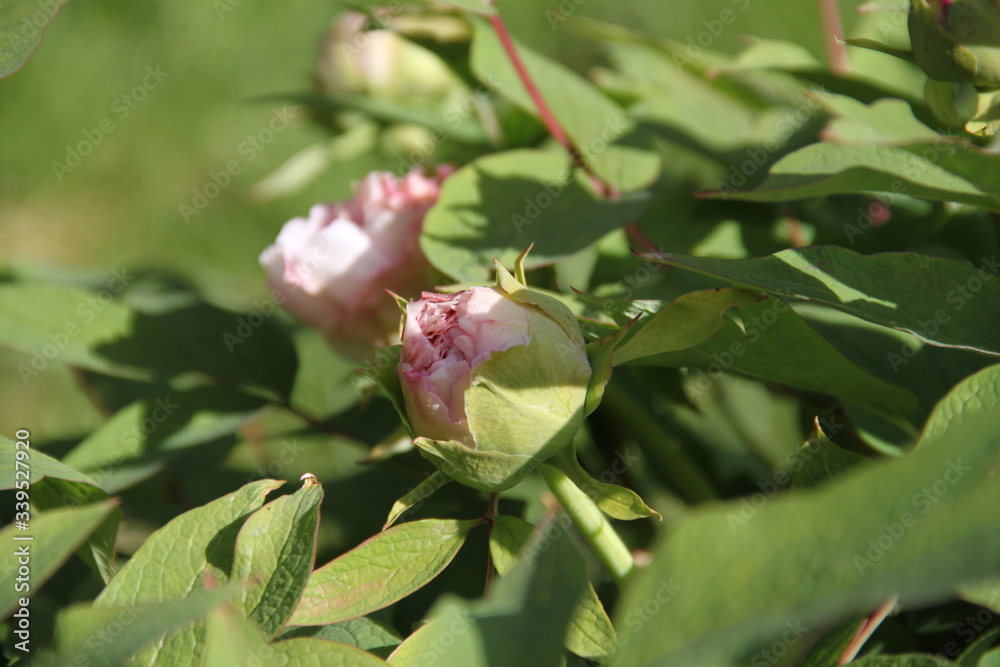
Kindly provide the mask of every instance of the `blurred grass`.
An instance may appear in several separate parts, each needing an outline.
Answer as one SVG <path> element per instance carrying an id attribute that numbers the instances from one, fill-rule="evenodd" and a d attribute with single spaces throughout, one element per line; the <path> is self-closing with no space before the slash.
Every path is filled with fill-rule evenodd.
<path id="1" fill-rule="evenodd" d="M 300 91 L 308 87 L 318 44 L 339 6 L 331 2 L 283 4 L 246 0 L 176 1 L 72 0 L 53 21 L 39 50 L 24 68 L 0 84 L 0 268 L 25 275 L 80 271 L 103 276 L 115 269 L 161 268 L 176 272 L 196 284 L 211 301 L 239 310 L 266 292 L 256 258 L 288 218 L 305 213 L 313 202 L 348 196 L 351 181 L 376 168 L 393 168 L 394 160 L 368 154 L 330 171 L 302 193 L 266 204 L 250 200 L 246 188 L 302 148 L 325 137 L 324 131 L 299 117 L 251 158 L 242 143 L 268 126 L 275 106 L 248 100 L 268 93 Z M 570 13 L 605 19 L 683 40 L 698 36 L 722 10 L 736 8 L 739 20 L 712 40 L 712 49 L 736 50 L 745 34 L 793 39 L 823 58 L 819 30 L 801 28 L 815 23 L 815 4 L 774 0 L 705 0 L 694 3 L 605 0 L 508 0 L 500 3 L 514 35 L 582 71 L 600 58 L 595 46 L 572 35 L 565 22 L 549 23 Z M 103 419 L 74 385 L 71 372 L 53 366 L 25 387 L 16 369 L 28 356 L 0 349 L 0 421 L 8 429 L 31 427 L 39 441 L 84 434 Z M 188 225 L 179 209 L 232 159 L 243 169 Z M 71 173 L 57 174 L 52 163 L 66 161 L 67 151 L 110 120 L 114 127 Z M 141 84 L 150 67 L 166 74 L 133 109 L 122 105 L 122 97 Z M 850 0 L 842 10 L 845 16 L 858 0 Z"/>

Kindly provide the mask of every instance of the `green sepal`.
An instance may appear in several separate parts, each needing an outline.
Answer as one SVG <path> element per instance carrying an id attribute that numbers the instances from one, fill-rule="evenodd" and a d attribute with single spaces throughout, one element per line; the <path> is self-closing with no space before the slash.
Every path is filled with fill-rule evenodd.
<path id="1" fill-rule="evenodd" d="M 960 5 L 956 3 L 949 8 L 949 28 L 945 28 L 939 17 L 939 8 L 933 6 L 926 0 L 911 0 L 908 18 L 908 27 L 915 60 L 928 77 L 941 81 L 965 82 L 980 86 L 997 87 L 1000 83 L 1000 53 L 993 44 L 1000 29 L 1000 14 L 992 0 L 967 0 Z"/>
<path id="2" fill-rule="evenodd" d="M 662 521 L 662 516 L 646 504 L 638 494 L 625 487 L 601 482 L 593 478 L 578 462 L 574 446 L 572 444 L 552 457 L 548 463 L 558 468 L 582 491 L 588 496 L 601 511 L 613 518 L 621 520 L 631 520 L 654 517 Z"/>
<path id="3" fill-rule="evenodd" d="M 520 253 L 515 262 L 515 269 L 514 276 L 517 281 L 523 285 L 527 285 L 526 273 L 525 271 L 524 264 L 528 255 L 533 247 L 534 243 L 532 243 Z"/>
<path id="4" fill-rule="evenodd" d="M 910 51 L 899 49 L 875 40 L 864 38 L 851 38 L 843 41 L 847 45 L 883 53 L 910 62 L 915 62 L 914 54 Z"/>
<path id="5" fill-rule="evenodd" d="M 980 92 L 977 96 L 977 108 L 975 116 L 965 124 L 965 130 L 971 134 L 987 137 L 995 135 L 1000 129 L 1000 91 Z"/>
<path id="6" fill-rule="evenodd" d="M 437 490 L 452 480 L 441 471 L 436 471 L 413 489 L 395 502 L 382 529 L 387 529 L 405 512 L 416 504 L 431 496 Z"/>
<path id="7" fill-rule="evenodd" d="M 442 473 L 458 482 L 477 489 L 493 493 L 512 488 L 541 462 L 531 456 L 518 456 L 492 451 L 484 451 L 474 450 L 456 441 L 437 441 L 421 437 L 414 440 L 414 445 L 421 450 L 421 454 L 438 468 Z"/>
<path id="8" fill-rule="evenodd" d="M 600 339 L 588 343 L 585 348 L 592 372 L 591 380 L 588 386 L 584 409 L 584 417 L 589 416 L 599 405 L 603 397 L 605 388 L 610 379 L 613 369 L 613 352 L 639 318 L 636 317 L 613 333 Z"/>
<path id="9" fill-rule="evenodd" d="M 539 462 L 544 461 L 570 442 L 582 424 L 586 393 L 591 377 L 591 371 L 582 346 L 578 349 L 559 335 L 560 327 L 549 318 L 541 314 L 532 318 L 530 335 L 554 342 L 550 345 L 529 344 L 515 346 L 492 354 L 474 369 L 470 384 L 465 393 L 465 406 L 469 427 L 479 451 L 498 451 L 521 457 L 531 457 Z"/>
<path id="10" fill-rule="evenodd" d="M 536 306 L 558 323 L 569 338 L 582 348 L 585 344 L 576 319 L 570 310 L 561 302 L 557 299 L 528 288 L 507 271 L 498 261 L 494 260 L 497 277 L 497 286 L 511 298 L 520 303 Z"/>
<path id="11" fill-rule="evenodd" d="M 395 293 L 390 290 L 386 289 L 385 291 L 393 298 L 404 317 L 407 312 L 407 308 L 409 301 L 403 297 Z"/>
<path id="12" fill-rule="evenodd" d="M 402 345 L 396 345 L 379 349 L 376 353 L 378 363 L 358 369 L 358 372 L 370 378 L 386 391 L 389 397 L 407 431 L 412 437 L 413 433 L 407 416 L 403 392 L 398 374 Z"/>

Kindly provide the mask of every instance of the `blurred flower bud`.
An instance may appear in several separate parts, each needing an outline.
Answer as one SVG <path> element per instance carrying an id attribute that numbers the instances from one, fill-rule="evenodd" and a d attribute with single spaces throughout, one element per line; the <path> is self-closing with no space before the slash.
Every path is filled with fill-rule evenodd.
<path id="1" fill-rule="evenodd" d="M 409 423 L 424 456 L 450 477 L 475 488 L 493 492 L 512 487 L 531 470 L 569 444 L 582 423 L 591 370 L 580 329 L 571 312 L 559 301 L 528 289 L 498 266 L 498 284 L 494 287 L 475 287 L 450 295 L 424 293 L 423 298 L 407 305 L 398 373 Z"/>
<path id="2" fill-rule="evenodd" d="M 316 78 L 321 90 L 332 93 L 365 94 L 384 99 L 396 99 L 411 105 L 415 99 L 441 99 L 455 88 L 458 80 L 445 63 L 433 53 L 416 45 L 389 28 L 408 23 L 400 7 L 374 7 L 371 16 L 352 11 L 342 12 L 334 21 L 328 34 L 316 67 Z M 444 21 L 453 20 L 441 16 L 423 20 Z"/>
<path id="3" fill-rule="evenodd" d="M 416 170 L 399 179 L 387 172 L 372 172 L 359 183 L 355 197 L 347 202 L 315 205 L 310 210 L 308 218 L 295 218 L 285 224 L 274 243 L 261 253 L 259 260 L 267 272 L 270 286 L 285 298 L 283 306 L 300 321 L 323 332 L 332 347 L 349 358 L 361 360 L 375 348 L 398 341 L 399 319 L 398 306 L 385 290 L 411 296 L 432 285 L 430 266 L 419 247 L 419 236 L 425 215 L 438 198 L 441 182 L 451 172 L 451 168 L 439 167 L 437 176 L 428 178 Z"/>
<path id="4" fill-rule="evenodd" d="M 1000 5 L 997 0 L 911 0 L 908 26 L 915 61 L 928 76 L 933 80 L 961 83 L 970 83 L 977 86 L 1000 87 Z"/>

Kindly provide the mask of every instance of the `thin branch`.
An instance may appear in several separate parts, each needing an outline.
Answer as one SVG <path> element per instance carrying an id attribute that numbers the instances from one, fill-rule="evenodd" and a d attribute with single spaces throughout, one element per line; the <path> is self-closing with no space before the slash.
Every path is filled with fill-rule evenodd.
<path id="1" fill-rule="evenodd" d="M 844 665 L 850 663 L 858 654 L 863 646 L 896 605 L 899 597 L 892 597 L 884 602 L 862 623 L 851 642 L 838 659 L 837 665 Z"/>
<path id="2" fill-rule="evenodd" d="M 839 8 L 837 0 L 818 0 L 820 18 L 827 58 L 830 70 L 835 76 L 844 77 L 850 75 L 850 66 L 847 54 Z"/>

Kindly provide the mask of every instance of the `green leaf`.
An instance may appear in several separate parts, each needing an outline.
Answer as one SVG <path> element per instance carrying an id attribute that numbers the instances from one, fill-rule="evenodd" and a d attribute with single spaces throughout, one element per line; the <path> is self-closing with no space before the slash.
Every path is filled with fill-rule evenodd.
<path id="1" fill-rule="evenodd" d="M 58 508 L 93 504 L 109 500 L 108 494 L 95 485 L 52 477 L 48 477 L 32 486 L 32 502 L 42 511 Z M 116 572 L 116 542 L 119 523 L 126 518 L 120 507 L 116 507 L 103 522 L 88 538 L 86 544 L 79 549 L 77 553 L 100 578 L 106 585 Z"/>
<path id="2" fill-rule="evenodd" d="M 934 201 L 963 203 L 996 211 L 1000 210 L 1000 155 L 958 141 L 943 139 L 918 141 L 867 143 L 842 143 L 829 141 L 808 145 L 785 156 L 772 166 L 766 179 L 754 189 L 739 190 L 729 185 L 720 191 L 701 193 L 707 197 L 758 202 L 785 202 L 836 194 L 857 193 L 886 193 L 886 200 L 892 202 L 899 194 Z M 849 225 L 845 230 L 859 236 L 866 228 Z"/>
<path id="3" fill-rule="evenodd" d="M 157 639 L 203 618 L 209 610 L 231 598 L 238 592 L 238 587 L 228 586 L 212 591 L 196 591 L 184 599 L 160 604 L 105 607 L 93 607 L 88 604 L 69 607 L 60 612 L 56 621 L 56 651 L 39 657 L 38 666 L 77 664 L 86 665 L 123 665 Z"/>
<path id="4" fill-rule="evenodd" d="M 383 527 L 383 531 L 388 528 L 406 511 L 427 498 L 452 479 L 440 471 L 436 471 L 398 500 L 394 504 Z"/>
<path id="5" fill-rule="evenodd" d="M 321 665 L 325 667 L 378 667 L 387 663 L 375 656 L 352 646 L 319 638 L 297 638 L 276 643 L 270 646 L 274 649 L 274 665 L 282 667 L 296 667 L 300 665 Z"/>
<path id="6" fill-rule="evenodd" d="M 98 351 L 100 344 L 127 336 L 136 314 L 126 307 L 114 301 L 99 303 L 97 294 L 87 290 L 60 285 L 21 283 L 0 284 L 0 342 L 32 357 L 18 365 L 18 373 L 23 383 L 28 384 L 53 362 L 64 363 L 107 374 L 138 379 L 150 379 L 149 371 L 107 358 Z"/>
<path id="7" fill-rule="evenodd" d="M 276 667 L 298 667 L 304 665 L 318 665 L 334 667 L 375 667 L 386 664 L 382 660 L 353 646 L 321 638 L 307 637 L 267 643 L 257 627 L 232 607 L 221 607 L 208 618 L 203 667 L 230 667 L 234 665 L 266 665 Z"/>
<path id="8" fill-rule="evenodd" d="M 155 377 L 168 378 L 187 372 L 195 372 L 223 380 L 227 384 L 265 390 L 282 399 L 287 399 L 293 388 L 298 362 L 294 347 L 286 332 L 268 316 L 278 308 L 269 302 L 251 313 L 245 314 L 228 311 L 204 302 L 194 302 L 167 309 L 159 309 L 136 313 L 126 334 L 117 339 L 106 340 L 94 349 L 104 357 L 114 362 L 149 369 Z"/>
<path id="9" fill-rule="evenodd" d="M 288 625 L 323 625 L 358 617 L 396 602 L 428 583 L 448 565 L 464 542 L 469 530 L 479 522 L 429 519 L 399 525 L 379 533 L 355 548 L 313 572 L 298 606 L 288 621 Z"/>
<path id="10" fill-rule="evenodd" d="M 276 499 L 252 514 L 242 527 L 236 539 L 231 579 L 249 582 L 249 586 L 234 604 L 269 638 L 277 634 L 294 610 L 311 574 L 316 555 L 316 540 L 319 518 L 319 507 L 323 497 L 323 488 L 312 478 L 307 477 L 303 486 L 293 494 Z"/>
<path id="11" fill-rule="evenodd" d="M 708 372 L 700 371 L 692 384 L 692 390 L 700 393 L 708 389 L 721 372 L 730 371 L 769 381 L 823 393 L 847 400 L 894 417 L 905 417 L 913 413 L 919 405 L 916 397 L 908 390 L 875 377 L 853 364 L 813 329 L 781 299 L 769 298 L 738 308 L 743 327 L 728 318 L 723 318 L 721 328 L 702 344 L 692 348 L 673 351 L 642 359 L 639 363 L 674 366 L 701 365 L 708 368 Z"/>
<path id="12" fill-rule="evenodd" d="M 14 523 L 0 530 L 0 540 L 8 551 L 8 555 L 4 557 L 0 582 L 0 616 L 5 617 L 17 606 L 20 598 L 29 598 L 36 594 L 43 584 L 84 541 L 118 506 L 113 500 L 91 505 L 52 510 L 33 514 L 28 520 L 29 530 L 20 530 Z M 26 578 L 20 569 L 23 565 L 30 572 Z"/>
<path id="13" fill-rule="evenodd" d="M 259 629 L 237 609 L 229 604 L 213 610 L 204 623 L 205 631 L 202 652 L 201 667 L 228 667 L 229 665 L 274 664 L 273 651 Z"/>
<path id="14" fill-rule="evenodd" d="M 893 56 L 910 62 L 914 62 L 913 52 L 895 48 L 891 46 L 875 40 L 863 38 L 843 40 L 847 45 L 870 50 Z"/>
<path id="15" fill-rule="evenodd" d="M 866 457 L 839 447 L 828 438 L 819 425 L 817 420 L 812 434 L 803 446 L 796 459 L 800 464 L 795 468 L 792 478 L 793 488 L 810 488 L 819 486 L 868 461 Z"/>
<path id="16" fill-rule="evenodd" d="M 526 556 L 505 577 L 495 584 L 487 602 L 471 603 L 447 597 L 435 606 L 429 623 L 412 635 L 390 656 L 389 663 L 397 667 L 424 667 L 429 664 L 458 665 L 465 667 L 555 667 L 563 663 L 563 643 L 571 617 L 584 590 L 586 578 L 584 563 L 565 528 L 551 530 L 544 524 L 525 549 Z"/>
<path id="17" fill-rule="evenodd" d="M 993 478 L 1000 459 L 994 436 L 1000 428 L 1000 365 L 986 369 L 957 386 L 934 412 L 937 419 L 949 413 L 962 415 L 944 432 L 927 431 L 918 450 L 905 458 L 874 463 L 845 474 L 810 492 L 785 494 L 762 505 L 733 502 L 691 513 L 679 519 L 653 549 L 653 564 L 632 580 L 618 608 L 618 619 L 638 619 L 638 627 L 614 658 L 611 665 L 685 664 L 714 666 L 745 663 L 745 656 L 794 628 L 798 634 L 856 613 L 867 613 L 888 598 L 899 595 L 904 606 L 921 606 L 952 597 L 955 586 L 985 579 L 1000 572 L 995 555 L 1000 547 L 1000 535 L 992 517 L 980 510 L 1000 503 L 1000 489 Z M 681 586 L 679 593 L 656 607 L 644 607 L 660 581 L 672 576 Z"/>
<path id="18" fill-rule="evenodd" d="M 594 588 L 588 581 L 583 595 L 574 611 L 565 639 L 566 648 L 579 656 L 593 658 L 603 657 L 609 654 L 613 649 L 616 637 L 615 631 Z M 516 517 L 500 515 L 496 519 L 496 523 L 491 533 L 489 546 L 494 566 L 501 576 L 506 576 L 516 565 L 520 554 L 531 540 L 535 528 L 529 523 Z"/>
<path id="19" fill-rule="evenodd" d="M 361 617 L 330 625 L 291 627 L 277 637 L 277 641 L 302 637 L 313 637 L 347 644 L 372 653 L 384 658 L 389 656 L 393 648 L 402 643 L 402 638 L 392 629 L 368 617 Z"/>
<path id="20" fill-rule="evenodd" d="M 483 15 L 492 15 L 497 13 L 495 8 L 492 3 L 485 0 L 441 0 L 446 4 L 468 11 Z"/>
<path id="21" fill-rule="evenodd" d="M 836 628 L 819 639 L 798 667 L 838 667 L 840 657 L 853 642 L 858 632 L 868 618 L 864 616 L 857 616 L 839 624 Z"/>
<path id="22" fill-rule="evenodd" d="M 15 473 L 17 469 L 17 450 L 26 451 L 27 460 L 22 461 L 27 467 L 27 471 L 30 475 L 30 483 L 33 484 L 47 477 L 80 482 L 97 486 L 97 482 L 87 475 L 49 456 L 40 450 L 29 447 L 18 448 L 15 442 L 0 435 L 0 489 L 15 489 L 16 485 Z"/>
<path id="23" fill-rule="evenodd" d="M 397 370 L 399 365 L 402 346 L 398 345 L 379 349 L 376 353 L 377 363 L 367 365 L 359 371 L 374 381 L 386 392 L 389 397 L 407 431 L 412 435 L 412 431 L 406 412 L 405 401 Z"/>
<path id="24" fill-rule="evenodd" d="M 564 472 L 574 484 L 590 497 L 601 511 L 614 518 L 621 520 L 631 520 L 655 517 L 662 520 L 662 516 L 654 510 L 649 508 L 639 495 L 625 487 L 601 482 L 593 478 L 580 464 L 576 456 L 575 447 L 571 444 L 550 459 L 548 463 L 557 467 Z"/>
<path id="25" fill-rule="evenodd" d="M 908 389 L 917 396 L 920 408 L 911 418 L 914 424 L 922 425 L 930 414 L 937 402 L 961 380 L 989 365 L 993 358 L 970 350 L 940 347 L 927 344 L 912 334 L 873 323 L 843 312 L 817 304 L 801 303 L 795 309 L 807 323 L 850 360 L 864 370 L 882 380 Z"/>
<path id="26" fill-rule="evenodd" d="M 36 0 L 11 0 L 0 5 L 0 61 L 0 79 L 8 76 L 22 67 L 41 44 L 45 31 L 67 0 L 53 0 L 43 3 Z"/>
<path id="27" fill-rule="evenodd" d="M 965 649 L 959 656 L 956 661 L 960 667 L 978 667 L 982 659 L 989 650 L 994 644 L 1000 634 L 1000 627 L 993 626 L 985 629 L 969 643 Z"/>
<path id="28" fill-rule="evenodd" d="M 999 266 L 994 257 L 982 257 L 977 267 L 953 260 L 908 253 L 883 253 L 866 256 L 835 246 L 818 246 L 786 250 L 761 258 L 734 260 L 689 257 L 664 253 L 650 253 L 641 255 L 648 259 L 689 269 L 726 280 L 744 287 L 828 306 L 878 324 L 908 332 L 933 345 L 969 349 L 987 354 L 1000 355 L 1000 310 L 991 305 L 1000 302 L 1000 281 L 995 280 Z"/>
<path id="29" fill-rule="evenodd" d="M 617 190 L 626 192 L 641 189 L 654 180 L 659 170 L 659 159 L 648 151 L 614 145 L 615 141 L 623 138 L 633 130 L 634 122 L 628 113 L 589 82 L 573 71 L 514 40 L 514 47 L 547 105 L 577 151 L 598 176 Z M 525 88 L 510 59 L 492 28 L 485 21 L 473 20 L 474 32 L 470 59 L 473 72 L 490 89 L 532 116 L 541 117 L 536 104 Z"/>
<path id="30" fill-rule="evenodd" d="M 986 653 L 980 661 L 978 667 L 1000 667 L 1000 648 L 994 648 Z"/>
<path id="31" fill-rule="evenodd" d="M 334 667 L 376 667 L 386 663 L 369 653 L 350 645 L 315 637 L 296 638 L 268 644 L 258 629 L 235 609 L 231 607 L 223 607 L 214 611 L 207 624 L 204 667 L 230 667 L 234 665 L 265 665 L 276 667 L 298 667 L 304 665 L 318 665 Z"/>
<path id="32" fill-rule="evenodd" d="M 234 492 L 180 515 L 155 532 L 147 539 L 94 601 L 95 607 L 131 606 L 180 600 L 188 596 L 192 590 L 203 588 L 206 581 L 226 582 L 233 567 L 235 543 L 239 532 L 247 517 L 263 505 L 266 495 L 284 483 L 276 480 L 260 480 L 246 485 Z M 205 630 L 204 625 L 196 625 L 170 634 L 155 646 L 145 649 L 134 657 L 137 662 L 150 665 L 185 665 L 198 658 L 203 649 Z"/>
<path id="33" fill-rule="evenodd" d="M 634 193 L 613 201 L 598 196 L 578 169 L 571 169 L 568 155 L 532 149 L 520 149 L 491 154 L 477 159 L 459 169 L 444 182 L 439 199 L 426 217 L 420 245 L 433 265 L 459 282 L 482 283 L 489 279 L 495 258 L 504 266 L 512 266 L 525 247 L 533 245 L 527 268 L 552 264 L 586 247 L 607 233 L 638 218 L 648 205 L 648 194 Z"/>
<path id="34" fill-rule="evenodd" d="M 592 371 L 591 381 L 588 386 L 584 413 L 584 417 L 589 416 L 599 405 L 603 397 L 607 384 L 610 380 L 614 365 L 614 356 L 617 347 L 630 332 L 634 321 L 630 321 L 613 333 L 586 344 L 586 352 Z"/>
<path id="35" fill-rule="evenodd" d="M 724 314 L 730 307 L 749 305 L 762 299 L 761 295 L 737 289 L 727 288 L 692 292 L 664 305 L 635 335 L 615 352 L 614 359 L 619 364 L 643 357 L 670 351 L 682 350 L 697 346 L 716 333 L 724 325 Z"/>
<path id="36" fill-rule="evenodd" d="M 192 370 L 230 383 L 264 389 L 286 399 L 292 389 L 297 366 L 294 348 L 284 331 L 259 312 L 244 316 L 203 303 L 186 301 L 168 308 L 156 308 L 144 313 L 109 299 L 108 289 L 101 293 L 60 285 L 23 283 L 0 284 L 0 342 L 31 356 L 18 365 L 18 374 L 27 385 L 54 361 L 115 376 L 143 380 L 169 378 Z"/>
<path id="37" fill-rule="evenodd" d="M 267 404 L 262 399 L 248 396 L 225 387 L 204 386 L 173 392 L 161 397 L 139 400 L 120 410 L 64 457 L 64 463 L 90 473 L 106 491 L 114 493 L 133 485 L 159 471 L 169 460 L 188 448 L 203 444 L 233 433 Z"/>
<path id="38" fill-rule="evenodd" d="M 921 654 L 914 654 L 910 655 L 888 655 L 872 656 L 853 661 L 849 664 L 855 667 L 953 667 L 955 663 L 929 655 Z"/>

